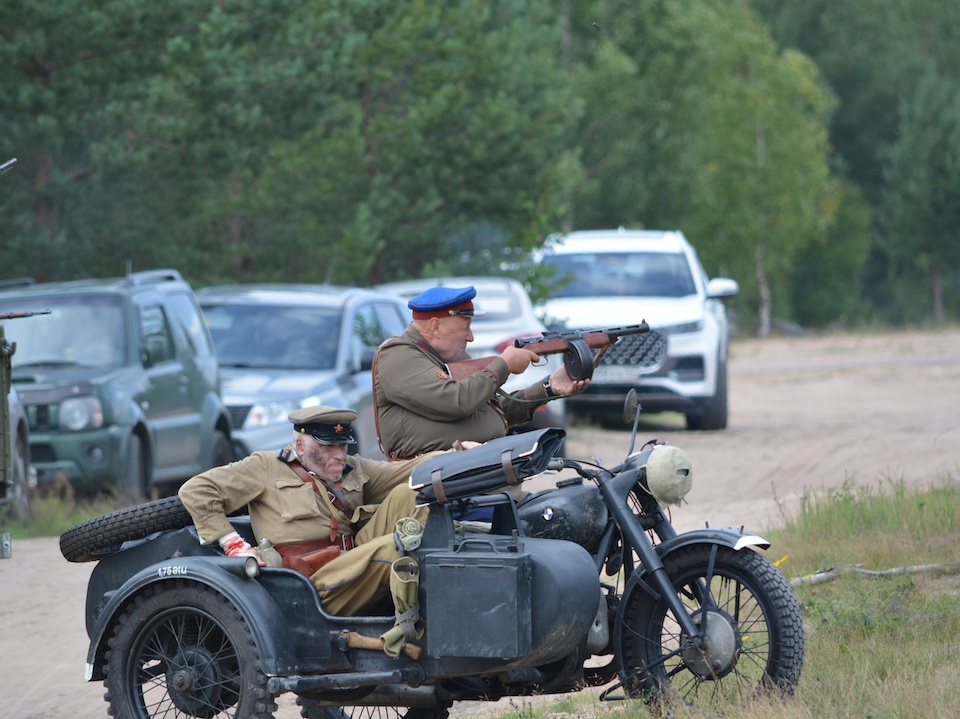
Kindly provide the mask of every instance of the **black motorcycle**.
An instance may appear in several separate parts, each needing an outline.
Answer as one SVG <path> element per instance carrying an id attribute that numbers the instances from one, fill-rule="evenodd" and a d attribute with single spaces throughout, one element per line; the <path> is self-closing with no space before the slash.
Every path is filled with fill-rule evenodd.
<path id="1" fill-rule="evenodd" d="M 431 459 L 416 468 L 410 483 L 430 509 L 419 548 L 409 553 L 419 566 L 419 633 L 395 656 L 386 655 L 381 638 L 396 625 L 393 601 L 364 616 L 341 617 L 326 613 L 309 578 L 289 569 L 260 567 L 254 558 L 227 558 L 214 546 L 200 544 L 189 516 L 176 496 L 128 508 L 81 523 L 61 535 L 61 551 L 68 561 L 97 561 L 86 594 L 86 626 L 90 640 L 85 679 L 104 681 L 111 715 L 117 719 L 176 717 L 270 719 L 279 694 L 293 692 L 306 719 L 338 719 L 388 711 L 414 719 L 444 719 L 454 702 L 573 692 L 588 686 L 602 687 L 601 700 L 637 698 L 657 709 L 674 701 L 718 711 L 762 693 L 790 695 L 801 677 L 805 638 L 798 605 L 787 580 L 755 549 L 768 547 L 766 540 L 742 530 L 713 528 L 676 533 L 661 504 L 680 500 L 692 481 L 688 457 L 675 448 L 653 442 L 634 452 L 636 420 L 627 459 L 613 468 L 553 455 L 563 440 L 563 430 L 544 429 L 494 440 L 478 448 Z M 554 469 L 573 471 L 553 487 L 516 500 L 502 489 Z M 239 534 L 256 545 L 247 515 L 230 517 Z M 481 523 L 466 518 L 477 510 L 487 514 Z"/>

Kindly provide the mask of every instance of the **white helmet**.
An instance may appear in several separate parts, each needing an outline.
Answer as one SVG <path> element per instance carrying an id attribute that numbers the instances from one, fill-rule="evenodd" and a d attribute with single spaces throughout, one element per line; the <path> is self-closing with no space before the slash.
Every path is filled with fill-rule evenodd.
<path id="1" fill-rule="evenodd" d="M 692 484 L 692 463 L 688 455 L 682 450 L 674 446 L 662 444 L 655 446 L 649 456 L 646 467 L 647 487 L 661 505 L 680 505 L 686 494 L 690 491 Z"/>

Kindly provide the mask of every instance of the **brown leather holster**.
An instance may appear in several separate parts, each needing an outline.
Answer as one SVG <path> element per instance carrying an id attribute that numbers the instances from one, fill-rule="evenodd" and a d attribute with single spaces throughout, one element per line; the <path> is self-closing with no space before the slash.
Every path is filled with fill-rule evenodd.
<path id="1" fill-rule="evenodd" d="M 284 567 L 295 570 L 309 577 L 326 564 L 340 555 L 341 551 L 346 551 L 354 547 L 353 537 L 349 535 L 341 535 L 338 542 L 332 543 L 326 539 L 278 544 L 274 546 L 282 558 Z"/>

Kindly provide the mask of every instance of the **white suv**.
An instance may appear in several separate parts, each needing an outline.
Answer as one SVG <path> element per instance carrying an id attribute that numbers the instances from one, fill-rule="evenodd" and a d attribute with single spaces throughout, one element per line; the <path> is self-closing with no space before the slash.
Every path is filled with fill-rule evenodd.
<path id="1" fill-rule="evenodd" d="M 624 229 L 604 231 L 586 231 L 550 236 L 538 258 L 543 265 L 555 268 L 552 293 L 543 308 L 548 325 L 559 324 L 571 330 L 636 324 L 644 320 L 666 340 L 666 352 L 655 368 L 643 367 L 637 357 L 638 344 L 650 345 L 651 336 L 625 336 L 602 357 L 587 391 L 567 402 L 572 409 L 619 410 L 628 389 L 635 388 L 645 412 L 679 411 L 685 415 L 688 429 L 716 430 L 726 428 L 728 416 L 727 386 L 728 320 L 721 298 L 735 296 L 740 289 L 734 280 L 723 278 L 708 279 L 694 249 L 680 231 L 634 231 Z"/>

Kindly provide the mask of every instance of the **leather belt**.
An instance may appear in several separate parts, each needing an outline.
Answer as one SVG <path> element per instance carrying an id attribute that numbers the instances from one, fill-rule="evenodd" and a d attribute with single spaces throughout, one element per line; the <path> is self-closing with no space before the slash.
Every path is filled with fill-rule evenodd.
<path id="1" fill-rule="evenodd" d="M 311 540 L 296 542 L 289 542 L 275 545 L 275 547 L 281 555 L 288 554 L 301 554 L 322 549 L 333 546 L 338 546 L 341 550 L 346 551 L 353 549 L 355 546 L 353 535 L 347 534 L 338 535 L 338 540 L 332 542 L 326 539 Z"/>

